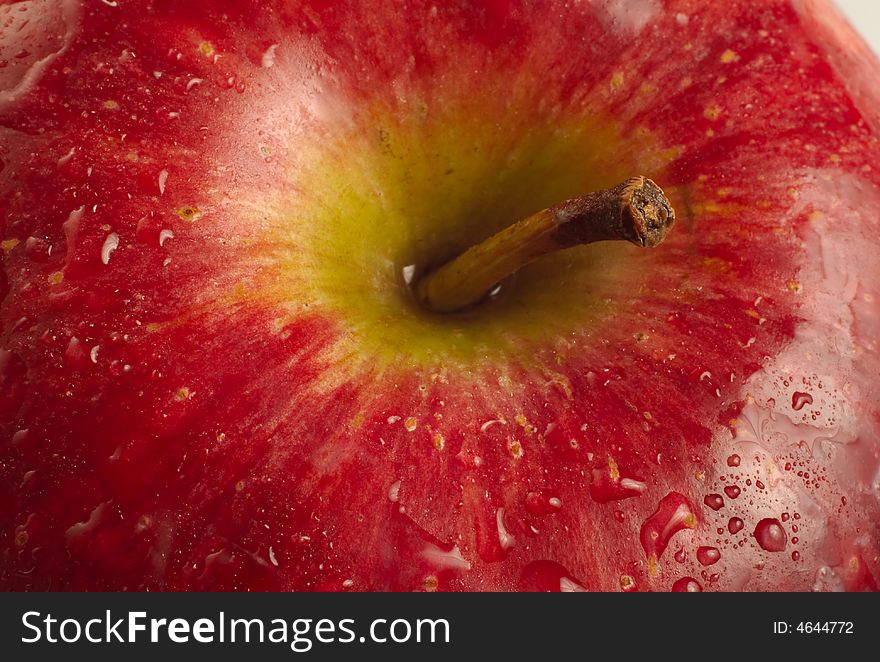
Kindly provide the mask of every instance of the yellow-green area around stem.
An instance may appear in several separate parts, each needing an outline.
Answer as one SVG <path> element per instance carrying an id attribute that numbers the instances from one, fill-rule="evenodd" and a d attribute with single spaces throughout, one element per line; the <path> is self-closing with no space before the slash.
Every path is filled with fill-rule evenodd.
<path id="1" fill-rule="evenodd" d="M 407 270 L 413 280 L 506 226 L 548 206 L 614 184 L 634 174 L 657 175 L 675 154 L 675 149 L 664 149 L 646 130 L 626 137 L 609 118 L 571 117 L 546 123 L 527 117 L 498 121 L 489 114 L 461 110 L 435 119 L 396 116 L 378 109 L 367 113 L 348 131 L 326 134 L 297 155 L 298 167 L 291 168 L 298 193 L 275 201 L 265 235 L 253 246 L 269 264 L 266 294 L 279 306 L 281 320 L 292 320 L 305 309 L 325 312 L 340 323 L 341 341 L 350 345 L 352 352 L 393 362 L 404 358 L 425 363 L 464 361 L 501 353 L 528 353 L 530 347 L 556 334 L 569 336 L 590 329 L 613 309 L 614 290 L 629 283 L 638 288 L 647 257 L 635 247 L 609 242 L 572 249 L 543 258 L 504 283 L 498 295 L 467 313 L 441 315 L 422 309 L 415 301 L 405 280 Z"/>

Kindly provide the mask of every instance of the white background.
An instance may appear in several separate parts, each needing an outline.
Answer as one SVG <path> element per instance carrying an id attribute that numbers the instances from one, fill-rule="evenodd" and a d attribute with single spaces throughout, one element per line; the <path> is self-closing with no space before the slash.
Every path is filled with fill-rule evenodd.
<path id="1" fill-rule="evenodd" d="M 880 54 L 880 0 L 836 0 L 836 3 L 873 49 L 875 53 Z"/>

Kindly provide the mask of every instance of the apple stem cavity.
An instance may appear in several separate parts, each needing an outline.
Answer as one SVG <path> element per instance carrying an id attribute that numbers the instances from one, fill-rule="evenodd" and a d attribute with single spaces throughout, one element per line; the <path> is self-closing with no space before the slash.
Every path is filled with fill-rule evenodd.
<path id="1" fill-rule="evenodd" d="M 643 248 L 656 246 L 664 240 L 675 220 L 674 210 L 661 188 L 645 176 L 635 176 L 613 187 L 568 200 L 540 211 L 503 229 L 422 278 L 414 286 L 415 295 L 422 305 L 435 312 L 448 313 L 464 310 L 480 302 L 501 282 L 524 266 L 549 253 L 579 245 L 608 240 L 625 240 Z"/>

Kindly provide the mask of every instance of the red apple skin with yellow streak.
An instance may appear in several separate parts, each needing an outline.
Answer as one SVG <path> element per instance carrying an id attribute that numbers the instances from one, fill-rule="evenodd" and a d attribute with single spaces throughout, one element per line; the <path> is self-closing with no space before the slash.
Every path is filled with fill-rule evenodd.
<path id="1" fill-rule="evenodd" d="M 878 62 L 830 6 L 823 2 L 700 2 L 648 0 L 583 3 L 467 3 L 33 0 L 0 6 L 0 186 L 3 262 L 0 368 L 0 584 L 7 590 L 876 590 L 880 567 L 880 441 L 878 332 L 880 328 L 880 80 Z M 663 246 L 650 250 L 604 243 L 557 253 L 523 270 L 491 301 L 466 315 L 434 316 L 412 303 L 402 273 L 421 273 L 531 212 L 637 174 L 655 178 L 677 208 L 678 224 Z"/>

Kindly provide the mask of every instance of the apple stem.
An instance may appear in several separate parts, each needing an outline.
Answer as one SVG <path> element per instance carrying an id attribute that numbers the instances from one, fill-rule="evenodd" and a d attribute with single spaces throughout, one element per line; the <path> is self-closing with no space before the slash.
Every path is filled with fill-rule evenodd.
<path id="1" fill-rule="evenodd" d="M 546 254 L 578 245 L 607 240 L 625 240 L 641 247 L 654 247 L 663 241 L 675 220 L 674 210 L 662 190 L 651 179 L 637 175 L 613 187 L 570 200 L 540 211 L 507 227 L 420 279 L 415 286 L 415 296 L 427 309 L 444 313 L 459 311 L 480 302 L 495 286 L 527 264 Z"/>

